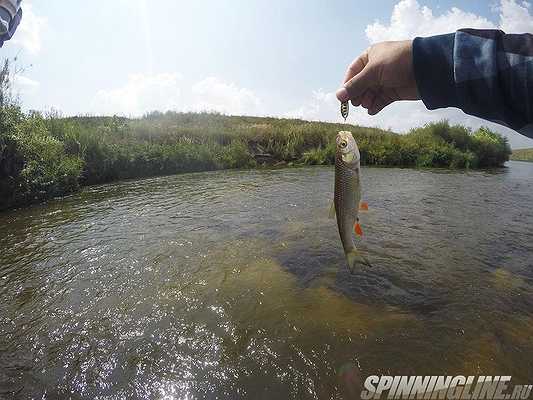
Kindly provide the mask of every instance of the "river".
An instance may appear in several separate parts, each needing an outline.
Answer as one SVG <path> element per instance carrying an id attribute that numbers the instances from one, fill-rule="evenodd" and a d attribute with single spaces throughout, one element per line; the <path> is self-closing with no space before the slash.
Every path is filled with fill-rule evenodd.
<path id="1" fill-rule="evenodd" d="M 0 214 L 0 398 L 62 398 L 105 399 L 158 398 L 193 399 L 200 398 L 307 399 L 352 398 L 360 379 L 370 375 L 513 375 L 513 383 L 533 383 L 533 164 L 512 161 L 502 170 L 461 172 L 363 168 L 364 198 L 371 209 L 360 217 L 364 234 L 358 245 L 374 266 L 351 274 L 347 271 L 335 222 L 327 217 L 333 186 L 333 168 L 326 167 L 197 173 L 95 186 L 67 198 Z"/>

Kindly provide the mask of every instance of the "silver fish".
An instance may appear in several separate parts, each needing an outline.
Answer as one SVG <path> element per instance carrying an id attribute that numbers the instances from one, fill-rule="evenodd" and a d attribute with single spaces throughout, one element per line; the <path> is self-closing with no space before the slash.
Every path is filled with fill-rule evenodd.
<path id="1" fill-rule="evenodd" d="M 342 131 L 337 134 L 336 141 L 335 176 L 334 200 L 330 212 L 330 218 L 336 216 L 339 233 L 346 257 L 347 263 L 350 271 L 353 271 L 358 261 L 370 266 L 369 262 L 358 251 L 354 243 L 353 236 L 354 229 L 357 234 L 362 235 L 362 231 L 359 224 L 359 209 L 368 209 L 366 203 L 361 203 L 361 177 L 360 154 L 357 144 L 350 131 Z"/>

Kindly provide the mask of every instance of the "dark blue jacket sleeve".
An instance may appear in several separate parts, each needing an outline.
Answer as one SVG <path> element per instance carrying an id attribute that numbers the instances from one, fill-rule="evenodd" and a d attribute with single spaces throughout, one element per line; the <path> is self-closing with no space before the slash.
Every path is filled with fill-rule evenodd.
<path id="1" fill-rule="evenodd" d="M 413 45 L 413 56 L 415 76 L 419 92 L 426 107 L 430 110 L 447 107 L 457 107 L 468 113 L 509 127 L 525 135 L 533 138 L 533 34 L 509 34 L 496 30 L 481 30 L 465 29 L 452 34 L 415 39 Z"/>
<path id="2" fill-rule="evenodd" d="M 13 19 L 9 22 L 9 26 L 8 30 L 5 34 L 1 35 L 0 36 L 0 48 L 3 47 L 4 42 L 11 39 L 19 25 L 22 18 L 22 8 L 19 8 L 18 12 L 17 13 Z"/>

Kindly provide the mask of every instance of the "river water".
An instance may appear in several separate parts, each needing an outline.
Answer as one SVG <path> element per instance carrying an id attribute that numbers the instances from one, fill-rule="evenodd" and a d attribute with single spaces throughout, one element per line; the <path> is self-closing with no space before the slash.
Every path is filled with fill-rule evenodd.
<path id="1" fill-rule="evenodd" d="M 363 168 L 364 197 L 371 209 L 360 217 L 365 234 L 358 244 L 374 266 L 351 274 L 346 269 L 335 222 L 327 218 L 333 185 L 333 169 L 328 167 L 198 173 L 90 187 L 68 198 L 0 214 L 0 398 L 62 398 L 105 399 L 160 398 L 188 399 L 205 398 L 302 399 L 357 398 L 357 386 L 367 375 L 513 375 L 513 383 L 533 383 L 533 164 L 512 162 L 503 170 L 476 172 L 423 171 L 407 169 Z"/>

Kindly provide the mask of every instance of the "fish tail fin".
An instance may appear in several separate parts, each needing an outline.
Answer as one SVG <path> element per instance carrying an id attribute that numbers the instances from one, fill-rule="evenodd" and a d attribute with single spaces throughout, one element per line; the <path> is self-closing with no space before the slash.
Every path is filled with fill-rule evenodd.
<path id="1" fill-rule="evenodd" d="M 355 250 L 354 250 L 347 253 L 346 256 L 347 265 L 350 272 L 353 273 L 355 269 L 357 261 L 357 260 L 359 257 L 359 253 Z"/>
<path id="2" fill-rule="evenodd" d="M 351 273 L 355 271 L 357 264 L 361 264 L 365 265 L 369 267 L 373 267 L 372 266 L 365 256 L 363 256 L 360 252 L 355 249 L 352 250 L 346 253 L 347 266 Z"/>

